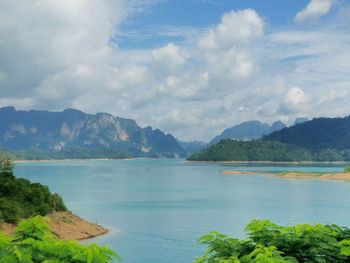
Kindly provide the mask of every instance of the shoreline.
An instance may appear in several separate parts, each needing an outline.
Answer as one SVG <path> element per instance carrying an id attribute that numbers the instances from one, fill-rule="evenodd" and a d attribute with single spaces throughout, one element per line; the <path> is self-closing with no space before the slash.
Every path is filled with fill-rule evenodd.
<path id="1" fill-rule="evenodd" d="M 227 175 L 244 174 L 251 174 L 267 176 L 275 178 L 288 179 L 303 179 L 324 180 L 331 180 L 346 181 L 350 181 L 350 173 L 339 172 L 335 173 L 329 173 L 307 172 L 275 172 L 277 173 L 269 172 L 261 172 L 249 171 L 229 170 L 225 170 L 220 173 Z"/>
<path id="2" fill-rule="evenodd" d="M 84 161 L 103 161 L 122 160 L 134 160 L 138 158 L 121 158 L 117 159 L 105 158 L 88 158 L 86 159 L 48 159 L 30 160 L 15 160 L 12 162 L 17 163 L 39 163 L 44 162 L 42 163 L 51 162 L 65 162 Z"/>
<path id="3" fill-rule="evenodd" d="M 87 240 L 104 235 L 109 233 L 108 229 L 96 223 L 92 223 L 83 219 L 69 211 L 63 212 L 55 212 L 46 216 L 49 218 L 49 226 L 53 234 L 58 238 L 64 240 L 75 240 L 80 241 Z M 15 231 L 16 225 L 14 224 L 4 223 L 0 226 L 0 230 L 4 232 L 5 234 L 10 235 Z"/>
<path id="4" fill-rule="evenodd" d="M 83 161 L 106 161 L 123 160 L 127 161 L 136 160 L 151 160 L 164 159 L 183 160 L 183 158 L 169 158 L 161 157 L 157 158 L 147 157 L 129 157 L 127 158 L 80 158 L 56 159 L 48 159 L 28 160 L 13 160 L 14 163 L 31 163 L 50 162 L 64 162 Z"/>
<path id="5" fill-rule="evenodd" d="M 336 164 L 350 164 L 350 161 L 196 161 L 173 158 L 175 160 L 181 160 L 185 163 L 195 163 L 216 164 Z M 64 162 L 85 161 L 103 161 L 124 160 L 128 161 L 135 160 L 139 160 L 137 159 L 144 160 L 142 159 L 148 160 L 161 159 L 163 158 L 156 158 L 134 157 L 128 158 L 115 158 L 117 159 L 111 158 L 77 158 L 71 159 L 73 158 L 65 159 L 49 159 L 27 160 L 14 160 L 13 163 L 33 163 L 60 162 Z"/>
<path id="6" fill-rule="evenodd" d="M 200 161 L 190 160 L 186 160 L 183 162 L 190 163 L 198 163 L 217 164 L 350 164 L 350 161 Z"/>

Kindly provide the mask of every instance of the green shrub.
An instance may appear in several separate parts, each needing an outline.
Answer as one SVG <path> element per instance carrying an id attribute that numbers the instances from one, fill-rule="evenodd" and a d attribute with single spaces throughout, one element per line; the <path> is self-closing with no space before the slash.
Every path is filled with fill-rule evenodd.
<path id="1" fill-rule="evenodd" d="M 79 263 L 105 263 L 112 262 L 112 260 L 120 260 L 119 256 L 113 251 L 106 247 L 102 247 L 95 244 L 86 245 L 82 245 L 75 241 L 65 241 L 57 239 L 50 231 L 47 222 L 48 219 L 40 216 L 38 216 L 29 220 L 25 220 L 20 222 L 16 229 L 14 236 L 10 237 L 0 233 L 0 263 L 37 263 L 41 262 L 52 263 L 66 262 Z"/>
<path id="2" fill-rule="evenodd" d="M 350 173 L 350 166 L 346 166 L 344 169 L 344 173 Z"/>
<path id="3" fill-rule="evenodd" d="M 287 227 L 279 226 L 267 220 L 254 220 L 245 228 L 248 235 L 247 239 L 242 240 L 230 237 L 226 235 L 216 232 L 211 232 L 207 235 L 201 237 L 198 242 L 208 247 L 204 255 L 196 260 L 197 263 L 240 263 L 257 262 L 261 263 L 278 262 L 345 262 L 350 262 L 350 229 L 333 225 L 321 225 L 323 224 L 312 225 L 304 224 Z"/>

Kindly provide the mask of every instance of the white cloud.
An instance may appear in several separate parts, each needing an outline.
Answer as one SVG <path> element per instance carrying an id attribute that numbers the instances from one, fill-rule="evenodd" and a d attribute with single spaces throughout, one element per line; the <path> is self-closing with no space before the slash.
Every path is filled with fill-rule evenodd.
<path id="1" fill-rule="evenodd" d="M 154 50 L 152 52 L 152 57 L 154 61 L 154 65 L 157 66 L 157 70 L 161 71 L 165 69 L 172 70 L 173 70 L 184 64 L 186 61 L 184 54 L 183 54 L 178 46 L 172 43 L 170 43 L 165 46 Z"/>
<path id="2" fill-rule="evenodd" d="M 32 108 L 35 106 L 35 102 L 33 98 L 17 98 L 7 97 L 4 97 L 0 98 L 0 105 L 5 106 L 16 105 L 16 107 L 27 109 L 31 109 Z"/>
<path id="3" fill-rule="evenodd" d="M 0 67 L 8 76 L 8 81 L 1 85 L 2 93 L 8 95 L 20 94 L 24 96 L 33 96 L 41 105 L 45 100 L 50 107 L 52 102 L 59 100 L 57 106 L 63 102 L 68 106 L 75 95 L 81 93 L 83 89 L 87 90 L 97 86 L 111 74 L 110 61 L 113 51 L 109 43 L 111 35 L 115 34 L 115 27 L 121 20 L 123 16 L 121 12 L 122 1 L 95 1 L 91 0 L 59 1 L 50 0 L 44 1 L 38 1 L 30 0 L 18 3 L 7 0 L 1 1 L 0 15 L 2 19 L 0 29 L 0 39 L 7 41 L 2 41 L 0 53 Z"/>
<path id="4" fill-rule="evenodd" d="M 278 119 L 290 121 L 301 114 L 307 117 L 350 113 L 350 107 L 347 98 L 350 93 L 350 32 L 342 20 L 334 19 L 328 24 L 311 25 L 307 29 L 298 25 L 280 28 L 269 27 L 258 13 L 250 9 L 225 13 L 220 22 L 208 29 L 199 28 L 196 33 L 188 34 L 189 41 L 171 43 L 152 49 L 122 49 L 109 39 L 120 37 L 118 27 L 123 19 L 128 19 L 158 1 L 154 0 L 145 1 L 137 0 L 130 1 L 114 0 L 39 1 L 29 0 L 18 3 L 10 0 L 2 0 L 0 4 L 0 106 L 11 105 L 25 109 L 29 108 L 56 110 L 71 106 L 89 112 L 107 111 L 119 116 L 133 118 L 145 126 L 151 125 L 173 134 L 181 139 L 201 139 L 208 140 L 223 129 L 240 122 L 255 119 L 272 122 Z M 191 32 L 196 30 L 191 26 Z"/>
<path id="5" fill-rule="evenodd" d="M 306 112 L 309 106 L 309 96 L 305 93 L 306 92 L 298 87 L 293 87 L 288 90 L 283 99 L 280 105 L 279 110 L 281 113 L 286 114 L 293 113 L 297 113 L 297 114 Z"/>
<path id="6" fill-rule="evenodd" d="M 198 60 L 205 65 L 208 72 L 209 80 L 209 86 L 215 88 L 215 92 L 222 91 L 228 91 L 230 86 L 232 92 L 238 84 L 251 78 L 258 66 L 255 60 L 254 46 L 264 34 L 264 21 L 262 17 L 257 14 L 254 10 L 248 9 L 239 11 L 231 11 L 223 16 L 220 23 L 199 39 L 198 44 Z"/>
<path id="7" fill-rule="evenodd" d="M 295 16 L 294 21 L 300 23 L 300 22 L 304 22 L 308 20 L 317 18 L 327 14 L 330 10 L 332 6 L 335 2 L 335 0 L 311 0 L 309 4 Z"/>
<path id="8" fill-rule="evenodd" d="M 264 32 L 264 22 L 262 18 L 257 14 L 255 10 L 249 9 L 239 11 L 232 11 L 225 14 L 222 18 L 221 23 L 214 28 L 210 30 L 208 34 L 199 41 L 199 45 L 204 49 L 227 49 L 237 45 L 248 43 L 262 36 Z"/>
<path id="9" fill-rule="evenodd" d="M 114 71 L 114 76 L 109 79 L 106 83 L 106 87 L 109 87 L 110 91 L 113 91 L 120 92 L 124 90 L 134 88 L 143 85 L 145 80 L 150 78 L 150 74 L 148 67 L 139 65 L 132 64 L 130 65 L 126 65 L 122 67 L 115 68 Z"/>

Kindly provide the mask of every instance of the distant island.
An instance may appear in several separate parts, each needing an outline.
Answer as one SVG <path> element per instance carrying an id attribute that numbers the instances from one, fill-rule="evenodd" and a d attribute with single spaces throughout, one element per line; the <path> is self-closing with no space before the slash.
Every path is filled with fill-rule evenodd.
<path id="1" fill-rule="evenodd" d="M 350 161 L 350 116 L 343 118 L 318 118 L 293 125 L 274 132 L 260 139 L 247 141 L 239 141 L 227 139 L 220 142 L 190 156 L 187 160 L 194 161 L 258 161 L 289 162 L 314 161 L 319 162 L 335 162 Z"/>

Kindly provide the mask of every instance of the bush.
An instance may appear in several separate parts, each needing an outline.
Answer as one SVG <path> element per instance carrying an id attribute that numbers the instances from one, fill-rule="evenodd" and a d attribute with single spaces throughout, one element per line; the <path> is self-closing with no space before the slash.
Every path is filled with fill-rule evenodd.
<path id="1" fill-rule="evenodd" d="M 208 248 L 204 255 L 196 260 L 197 263 L 238 263 L 259 262 L 263 263 L 276 262 L 344 262 L 350 262 L 350 229 L 333 225 L 321 225 L 323 224 L 312 225 L 304 224 L 288 227 L 279 226 L 267 220 L 254 220 L 245 228 L 249 238 L 243 240 L 232 238 L 226 235 L 216 232 L 211 232 L 207 235 L 201 237 L 198 242 L 208 246 Z"/>
<path id="2" fill-rule="evenodd" d="M 14 236 L 10 237 L 0 233 L 0 262 L 9 263 L 15 262 L 22 263 L 53 262 L 92 263 L 105 263 L 112 262 L 113 259 L 120 259 L 118 255 L 113 251 L 106 247 L 102 247 L 95 244 L 91 244 L 86 246 L 82 245 L 75 241 L 65 241 L 56 239 L 50 231 L 47 222 L 48 219 L 40 216 L 38 216 L 29 220 L 25 220 L 20 222 L 16 229 Z"/>
<path id="3" fill-rule="evenodd" d="M 344 173 L 350 173 L 350 167 L 348 166 L 347 165 L 344 169 Z"/>

